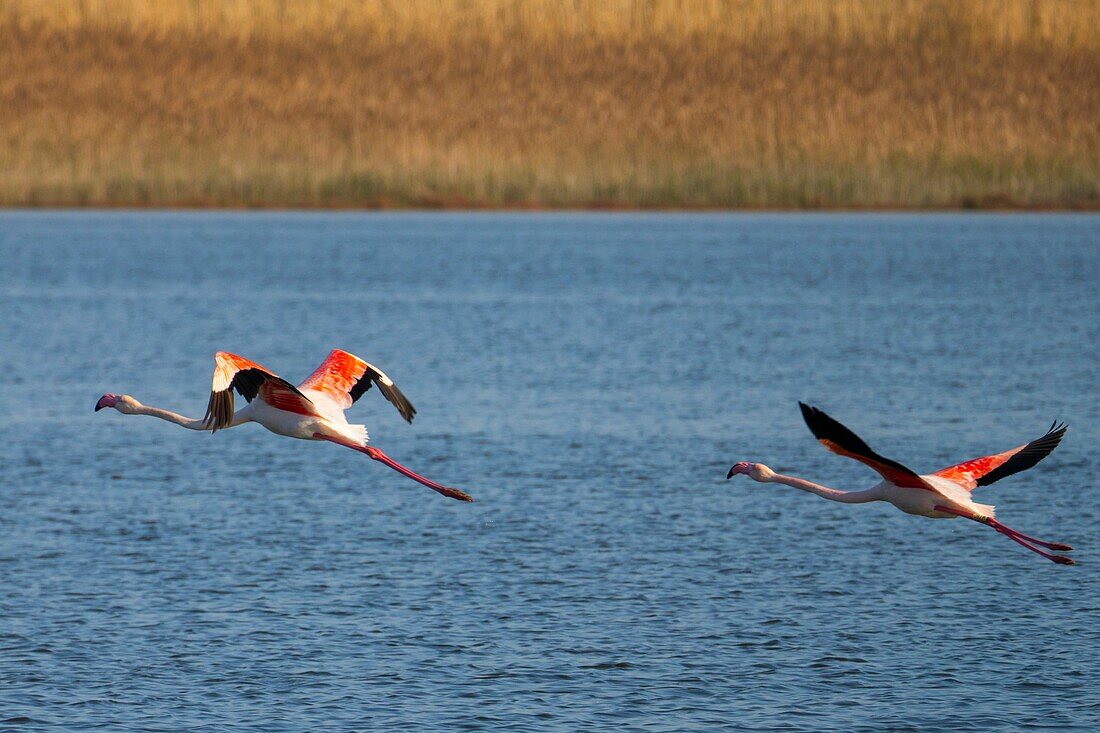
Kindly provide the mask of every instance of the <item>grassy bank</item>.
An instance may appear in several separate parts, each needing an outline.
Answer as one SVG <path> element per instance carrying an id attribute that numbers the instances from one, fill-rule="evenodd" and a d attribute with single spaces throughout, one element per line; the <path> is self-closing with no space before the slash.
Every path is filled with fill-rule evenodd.
<path id="1" fill-rule="evenodd" d="M 0 205 L 395 206 L 887 207 L 994 206 L 1093 207 L 1100 205 L 1100 36 L 1100 3 L 1094 0 L 617 0 L 589 4 L 560 0 L 394 0 L 387 2 L 259 0 L 0 0 Z"/>

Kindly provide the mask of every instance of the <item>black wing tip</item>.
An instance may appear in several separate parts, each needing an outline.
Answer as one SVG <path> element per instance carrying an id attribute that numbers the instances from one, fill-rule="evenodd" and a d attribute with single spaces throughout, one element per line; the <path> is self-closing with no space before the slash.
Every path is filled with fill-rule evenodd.
<path id="1" fill-rule="evenodd" d="M 817 408 L 808 404 L 799 401 L 799 405 L 802 415 L 807 426 L 816 438 L 821 439 L 825 437 L 824 432 L 828 425 L 823 421 L 831 419 L 824 412 Z"/>
<path id="2" fill-rule="evenodd" d="M 387 401 L 391 403 L 398 411 L 402 417 L 407 423 L 412 424 L 414 418 L 417 413 L 416 409 L 395 383 L 391 382 L 387 384 L 381 381 L 381 375 L 371 376 L 371 380 L 375 383 Z"/>
<path id="3" fill-rule="evenodd" d="M 1038 448 L 1047 450 L 1048 453 L 1058 446 L 1068 430 L 1068 424 L 1055 420 L 1045 434 L 1029 443 L 1024 450 Z"/>
<path id="4" fill-rule="evenodd" d="M 382 381 L 385 376 L 378 368 L 368 363 L 365 372 L 356 382 L 349 393 L 353 403 L 354 403 L 373 386 L 377 386 L 383 397 L 396 408 L 401 416 L 407 423 L 412 424 L 417 411 L 410 401 L 392 381 L 388 385 Z"/>
<path id="5" fill-rule="evenodd" d="M 850 430 L 817 407 L 799 401 L 799 405 L 805 422 L 810 431 L 818 441 L 828 440 L 844 446 L 846 449 L 872 457 L 878 458 L 865 442 Z"/>
<path id="6" fill-rule="evenodd" d="M 1032 468 L 1049 455 L 1058 447 L 1068 428 L 1068 424 L 1055 420 L 1050 429 L 1042 436 L 1030 442 L 1004 463 L 976 480 L 977 486 L 987 486 L 1009 476 Z"/>
<path id="7" fill-rule="evenodd" d="M 1037 442 L 1041 441 L 1045 444 L 1049 444 L 1049 451 L 1053 451 L 1060 443 L 1065 436 L 1069 426 L 1065 423 L 1057 423 L 1057 420 L 1055 425 L 1041 438 Z"/>
<path id="8" fill-rule="evenodd" d="M 202 422 L 204 428 L 209 429 L 212 433 L 229 426 L 232 422 L 234 401 L 231 388 L 216 392 L 211 392 L 206 413 Z"/>
<path id="9" fill-rule="evenodd" d="M 417 413 L 416 409 L 406 397 L 395 386 L 392 387 L 394 394 L 394 403 L 403 418 L 407 423 L 412 424 Z"/>

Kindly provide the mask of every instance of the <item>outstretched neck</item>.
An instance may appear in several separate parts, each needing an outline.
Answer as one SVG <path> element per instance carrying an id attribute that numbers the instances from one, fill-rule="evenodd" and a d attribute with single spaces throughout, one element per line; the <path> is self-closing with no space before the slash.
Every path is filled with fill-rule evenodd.
<path id="1" fill-rule="evenodd" d="M 212 428 L 204 419 L 193 419 L 165 409 L 140 404 L 135 407 L 131 407 L 126 414 L 136 414 L 152 416 L 192 430 L 201 431 L 208 431 Z M 231 424 L 225 427 L 231 427 L 249 422 L 249 418 L 239 410 L 234 416 Z"/>
<path id="2" fill-rule="evenodd" d="M 820 485 L 804 479 L 775 473 L 771 481 L 784 484 L 819 496 L 829 500 L 845 503 L 863 503 L 882 500 L 881 490 L 877 487 L 862 491 L 853 491 L 847 492 Z"/>
<path id="3" fill-rule="evenodd" d="M 140 405 L 139 407 L 133 408 L 131 414 L 135 414 L 146 415 L 154 417 L 179 425 L 188 429 L 201 431 L 208 429 L 203 420 L 190 418 L 168 410 L 144 405 Z"/>

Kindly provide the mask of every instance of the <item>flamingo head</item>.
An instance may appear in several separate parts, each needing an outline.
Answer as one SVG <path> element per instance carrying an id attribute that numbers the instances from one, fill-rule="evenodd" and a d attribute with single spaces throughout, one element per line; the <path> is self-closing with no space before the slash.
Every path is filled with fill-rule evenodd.
<path id="1" fill-rule="evenodd" d="M 133 412 L 135 408 L 140 406 L 139 402 L 128 395 L 117 395 L 110 393 L 106 393 L 97 402 L 94 409 L 97 412 L 102 409 L 107 408 L 113 408 L 125 414 L 129 414 Z"/>
<path id="2" fill-rule="evenodd" d="M 769 482 L 774 478 L 775 474 L 769 467 L 761 463 L 739 462 L 730 469 L 727 475 L 727 479 L 739 474 L 744 474 L 756 481 L 761 482 Z"/>

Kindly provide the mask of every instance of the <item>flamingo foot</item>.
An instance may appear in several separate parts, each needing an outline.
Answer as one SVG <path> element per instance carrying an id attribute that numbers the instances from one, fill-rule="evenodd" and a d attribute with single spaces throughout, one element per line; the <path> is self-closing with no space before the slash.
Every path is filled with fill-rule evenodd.
<path id="1" fill-rule="evenodd" d="M 448 487 L 444 487 L 439 489 L 435 489 L 437 492 L 447 497 L 466 502 L 473 502 L 474 500 L 472 496 L 460 490 Z"/>

